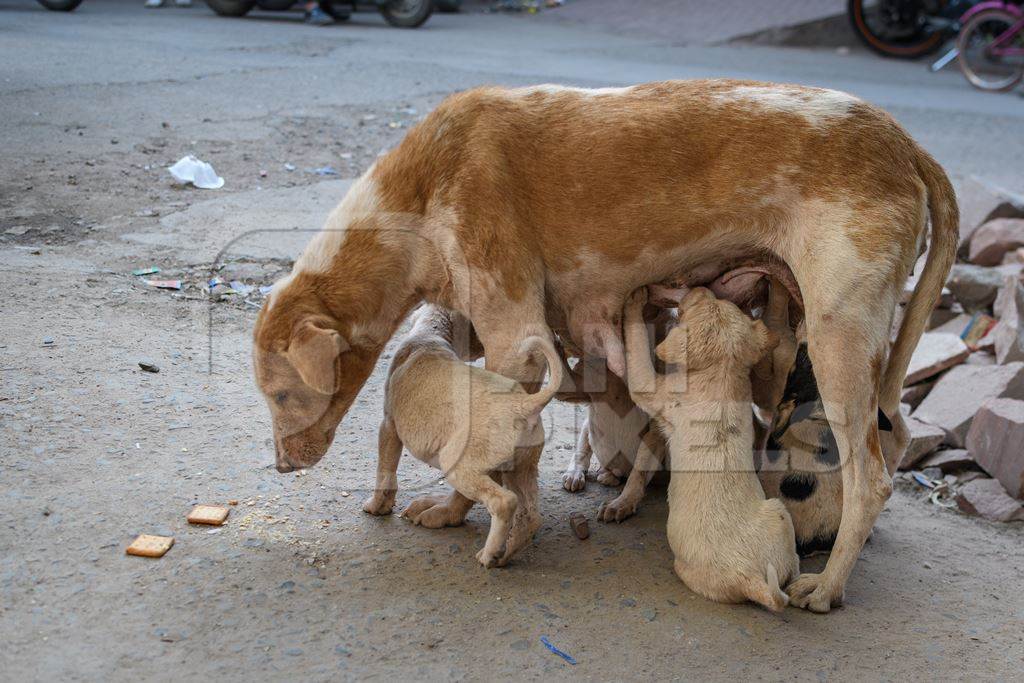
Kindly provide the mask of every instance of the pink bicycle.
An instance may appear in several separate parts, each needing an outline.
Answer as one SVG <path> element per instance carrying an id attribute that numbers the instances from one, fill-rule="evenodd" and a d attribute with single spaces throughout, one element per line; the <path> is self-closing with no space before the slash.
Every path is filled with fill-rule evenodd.
<path id="1" fill-rule="evenodd" d="M 972 85 L 980 89 L 990 91 L 1004 91 L 1012 89 L 1024 78 L 1024 12 L 1016 3 L 992 0 L 980 3 L 966 12 L 961 19 L 962 26 L 957 39 L 958 61 L 963 74 Z"/>

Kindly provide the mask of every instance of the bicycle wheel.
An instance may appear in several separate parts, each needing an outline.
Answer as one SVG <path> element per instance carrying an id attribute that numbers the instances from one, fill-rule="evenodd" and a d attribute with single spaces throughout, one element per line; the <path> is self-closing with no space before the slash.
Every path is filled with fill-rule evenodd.
<path id="1" fill-rule="evenodd" d="M 924 2 L 920 0 L 848 0 L 847 7 L 848 18 L 855 33 L 866 46 L 884 56 L 911 59 L 921 57 L 937 50 L 945 39 L 943 32 L 935 29 L 928 23 L 928 12 Z"/>
<path id="2" fill-rule="evenodd" d="M 964 25 L 957 39 L 958 60 L 962 73 L 972 85 L 980 89 L 990 91 L 1006 91 L 1016 86 L 1024 76 L 1024 32 L 1019 32 L 995 48 L 992 44 L 1007 32 L 1019 19 L 1016 15 L 1001 9 L 994 9 L 981 12 L 973 17 Z M 1009 49 L 1020 53 L 1008 55 L 994 54 L 995 49 Z"/>

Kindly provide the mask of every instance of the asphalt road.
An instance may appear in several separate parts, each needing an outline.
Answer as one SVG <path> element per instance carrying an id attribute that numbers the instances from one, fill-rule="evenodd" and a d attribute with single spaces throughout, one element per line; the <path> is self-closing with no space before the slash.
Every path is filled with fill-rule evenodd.
<path id="1" fill-rule="evenodd" d="M 825 617 L 790 609 L 778 617 L 750 607 L 711 604 L 686 591 L 671 572 L 663 491 L 655 490 L 638 517 L 618 526 L 593 522 L 593 512 L 614 493 L 591 481 L 583 495 L 562 492 L 558 475 L 570 457 L 581 411 L 559 403 L 547 410 L 541 508 L 546 520 L 534 543 L 506 570 L 484 571 L 472 558 L 487 529 L 486 513 L 474 509 L 465 527 L 433 532 L 359 511 L 372 480 L 383 362 L 347 418 L 326 461 L 304 474 L 279 475 L 272 469 L 269 419 L 250 379 L 249 337 L 256 308 L 239 300 L 209 305 L 200 288 L 216 255 L 229 243 L 220 275 L 262 285 L 278 277 L 355 177 L 449 92 L 483 83 L 612 86 L 656 79 L 723 76 L 804 83 L 844 89 L 885 107 L 944 164 L 956 182 L 974 173 L 1013 189 L 1024 190 L 1024 115 L 1019 96 L 974 93 L 955 70 L 930 75 L 923 64 L 885 61 L 863 52 L 721 45 L 729 36 L 772 24 L 743 15 L 732 30 L 678 43 L 634 20 L 626 36 L 574 7 L 572 16 L 436 15 L 421 31 L 392 30 L 375 14 L 357 14 L 348 25 L 311 29 L 292 15 L 260 13 L 239 21 L 215 17 L 205 8 L 144 10 L 140 1 L 89 0 L 69 16 L 45 12 L 29 0 L 0 0 L 0 527 L 0 680 L 365 679 L 628 678 L 904 679 L 916 676 L 1004 680 L 1018 677 L 1023 664 L 1022 529 L 980 522 L 930 505 L 912 488 L 894 493 L 848 585 L 846 606 Z M 171 183 L 165 167 L 189 152 L 212 163 L 227 182 L 221 191 L 185 189 Z M 183 519 L 193 503 L 240 501 L 221 531 L 192 528 Z M 159 561 L 124 556 L 124 548 L 138 532 L 174 535 L 177 545 Z M 434 472 L 403 459 L 399 507 L 420 491 L 440 491 Z M 180 292 L 149 288 L 129 271 L 150 264 L 185 283 Z M 580 543 L 565 522 L 573 510 L 591 516 L 592 537 Z M 541 634 L 578 659 L 574 668 L 539 645 Z M 137 369 L 144 358 L 162 367 L 156 375 Z M 330 165 L 338 178 L 315 173 Z"/>

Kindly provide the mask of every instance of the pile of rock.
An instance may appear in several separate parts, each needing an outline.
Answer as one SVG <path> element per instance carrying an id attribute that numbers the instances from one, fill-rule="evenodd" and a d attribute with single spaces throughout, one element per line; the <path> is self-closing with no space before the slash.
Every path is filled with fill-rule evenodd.
<path id="1" fill-rule="evenodd" d="M 898 468 L 912 471 L 919 484 L 941 491 L 963 511 L 997 521 L 1024 520 L 1024 360 L 1024 198 L 972 179 L 961 190 L 961 227 L 959 257 L 912 360 L 905 383 L 902 407 L 911 431 L 911 443 Z M 912 281 L 907 284 L 908 297 L 916 283 Z"/>

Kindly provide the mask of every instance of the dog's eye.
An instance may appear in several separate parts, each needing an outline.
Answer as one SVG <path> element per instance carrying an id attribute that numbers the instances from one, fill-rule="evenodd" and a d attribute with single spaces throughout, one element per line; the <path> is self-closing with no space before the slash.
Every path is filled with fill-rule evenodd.
<path id="1" fill-rule="evenodd" d="M 275 394 L 274 398 L 275 402 L 279 405 L 283 405 L 287 399 L 287 392 L 282 391 Z"/>

